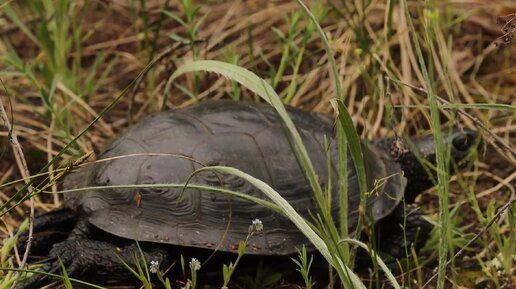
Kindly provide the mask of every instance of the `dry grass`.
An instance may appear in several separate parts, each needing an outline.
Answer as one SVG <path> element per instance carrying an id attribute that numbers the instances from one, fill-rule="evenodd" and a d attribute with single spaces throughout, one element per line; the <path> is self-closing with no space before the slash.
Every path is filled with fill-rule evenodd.
<path id="1" fill-rule="evenodd" d="M 514 106 L 516 102 L 516 46 L 510 39 L 515 26 L 504 26 L 506 18 L 497 23 L 497 17 L 516 13 L 515 1 L 453 0 L 438 2 L 441 20 L 454 24 L 437 33 L 436 44 L 448 47 L 449 55 L 434 50 L 434 69 L 438 95 L 454 104 L 474 104 L 483 103 L 512 105 L 512 110 L 461 108 L 466 114 L 456 114 L 453 109 L 442 110 L 442 125 L 478 130 L 479 126 L 471 116 L 488 129 L 486 154 L 480 158 L 477 171 L 454 178 L 452 186 L 452 207 L 470 202 L 462 184 L 477 183 L 470 187 L 481 209 L 486 209 L 490 200 L 495 200 L 498 207 L 516 198 L 516 157 L 515 153 L 516 127 Z M 147 14 L 149 23 L 158 22 L 165 1 L 146 1 L 145 9 L 136 8 L 123 1 L 91 1 L 86 10 L 82 29 L 84 37 L 80 50 L 75 47 L 70 59 L 79 54 L 83 70 L 76 75 L 78 82 L 85 82 L 97 55 L 106 55 L 93 76 L 97 81 L 95 89 L 88 96 L 65 81 L 57 82 L 52 105 L 56 109 L 64 109 L 59 117 L 51 113 L 41 100 L 37 88 L 23 75 L 14 72 L 6 62 L 0 62 L 2 80 L 7 90 L 1 94 L 23 148 L 31 173 L 37 173 L 76 134 L 83 128 L 125 88 L 147 64 L 150 45 L 145 43 L 145 24 L 142 17 L 133 22 L 134 12 Z M 338 5 L 321 23 L 331 42 L 340 71 L 340 79 L 348 108 L 363 138 L 375 138 L 399 133 L 413 134 L 429 128 L 429 112 L 425 93 L 387 79 L 396 79 L 413 86 L 422 87 L 424 82 L 410 38 L 403 8 L 397 4 L 393 5 L 392 24 L 388 24 L 386 1 L 375 1 L 363 11 L 356 10 L 354 5 L 344 5 L 339 1 L 327 1 Z M 238 63 L 270 81 L 272 68 L 277 69 L 284 47 L 270 27 L 289 31 L 284 16 L 300 9 L 295 2 L 251 0 L 202 5 L 198 17 L 205 17 L 199 31 L 198 58 L 226 60 L 229 46 L 239 57 Z M 151 112 L 162 109 L 165 82 L 175 67 L 196 57 L 189 46 L 184 46 L 156 65 L 149 76 L 141 82 L 79 140 L 77 148 L 64 156 L 63 160 L 74 159 L 82 152 L 99 151 L 120 131 Z M 327 58 L 317 36 L 313 34 L 309 42 L 296 79 L 298 86 L 290 104 L 309 110 L 332 113 L 330 102 L 334 95 Z M 179 82 L 190 91 L 200 91 L 194 100 L 173 86 L 167 108 L 183 107 L 205 99 L 227 98 L 233 88 L 231 83 L 214 75 L 203 74 L 195 77 L 192 73 Z M 0 42 L 0 52 L 5 55 L 11 45 L 25 62 L 40 61 L 46 57 L 6 15 L 0 14 L 1 31 L 6 42 Z M 0 185 L 20 179 L 23 174 L 9 144 L 8 133 L 2 125 L 0 132 Z M 457 268 L 465 270 L 465 264 L 491 261 L 496 252 L 493 247 L 474 246 L 473 251 L 457 259 Z M 1 238 L 10 235 L 27 214 L 28 201 L 2 217 Z M 156 54 L 175 43 L 167 34 L 186 35 L 186 29 L 171 21 L 165 21 L 156 44 Z M 44 212 L 59 206 L 59 195 L 44 195 L 35 198 L 37 211 Z M 277 88 L 279 96 L 286 96 L 294 71 L 288 65 Z M 0 203 L 6 202 L 24 184 L 20 182 L 0 187 Z M 474 224 L 467 231 L 479 232 L 483 226 L 471 209 L 458 222 Z M 437 196 L 431 191 L 422 197 L 425 209 L 430 215 L 437 211 Z M 27 25 L 41 21 L 39 16 L 28 13 L 22 15 Z M 168 10 L 181 14 L 183 9 L 174 0 Z M 469 280 L 460 278 L 453 281 L 464 287 L 474 286 Z M 242 98 L 249 101 L 256 98 L 243 89 Z M 411 11 L 415 17 L 419 9 L 412 1 Z M 49 166 L 48 174 L 53 177 L 56 166 Z M 424 274 L 429 273 L 435 264 L 429 263 Z M 301 46 L 302 37 L 296 37 L 294 43 Z M 509 229 L 500 223 L 500 231 Z M 387 121 L 392 114 L 397 121 Z M 101 78 L 103 71 L 111 72 Z M 53 185 L 52 190 L 57 191 L 59 186 Z M 109 67 L 115 58 L 114 68 Z M 487 233 L 485 240 L 491 240 Z"/>

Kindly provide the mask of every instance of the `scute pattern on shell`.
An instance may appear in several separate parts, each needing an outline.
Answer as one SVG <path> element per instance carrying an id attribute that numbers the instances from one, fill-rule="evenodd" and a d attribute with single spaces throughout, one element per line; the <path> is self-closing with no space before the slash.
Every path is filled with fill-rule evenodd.
<path id="1" fill-rule="evenodd" d="M 273 108 L 262 104 L 244 104 L 230 101 L 204 102 L 192 107 L 153 114 L 137 124 L 116 140 L 100 155 L 99 159 L 116 158 L 70 175 L 65 182 L 65 187 L 139 184 L 184 183 L 193 171 L 205 165 L 221 165 L 235 167 L 268 183 L 284 197 L 299 213 L 308 218 L 310 212 L 317 212 L 311 191 L 292 151 L 284 130 Z M 136 240 L 208 248 L 213 248 L 221 242 L 220 251 L 235 251 L 239 242 L 245 238 L 250 221 L 260 218 L 265 229 L 250 240 L 249 253 L 278 255 L 295 254 L 296 248 L 308 242 L 289 220 L 257 204 L 220 194 L 189 189 L 182 196 L 180 189 L 149 189 L 94 190 L 66 195 L 66 203 L 73 208 L 79 206 L 87 212 L 91 223 L 101 229 L 118 236 Z M 335 144 L 332 119 L 324 115 L 290 108 L 289 112 L 301 135 L 318 176 L 322 184 L 332 184 L 333 197 L 337 205 L 337 148 Z M 383 187 L 368 202 L 370 218 L 376 220 L 388 215 L 400 201 L 405 185 L 399 165 L 391 160 L 387 153 L 369 145 L 364 145 L 371 186 L 375 179 L 391 176 Z M 206 172 L 193 178 L 192 183 L 220 186 L 265 199 L 261 192 L 242 179 L 229 175 Z M 348 164 L 349 195 L 348 204 L 350 208 L 358 208 L 359 193 L 356 174 L 350 158 Z M 329 172 L 324 141 L 325 135 L 329 143 L 331 162 L 331 172 Z M 350 210 L 350 229 L 356 225 L 357 211 Z M 339 212 L 338 206 L 334 206 L 332 212 L 336 218 Z M 135 196 L 140 196 L 140 202 L 135 202 Z"/>

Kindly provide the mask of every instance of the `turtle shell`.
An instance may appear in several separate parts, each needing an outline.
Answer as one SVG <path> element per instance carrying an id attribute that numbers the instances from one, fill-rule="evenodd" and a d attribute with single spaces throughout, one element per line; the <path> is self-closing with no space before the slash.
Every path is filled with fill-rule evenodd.
<path id="1" fill-rule="evenodd" d="M 181 109 L 157 113 L 146 118 L 115 140 L 99 157 L 101 161 L 90 167 L 71 174 L 65 180 L 64 189 L 110 185 L 184 183 L 193 171 L 203 166 L 220 165 L 234 167 L 266 182 L 279 193 L 304 217 L 311 218 L 317 211 L 311 190 L 290 147 L 284 128 L 272 107 L 262 104 L 246 104 L 230 101 L 213 101 Z M 250 238 L 247 254 L 284 255 L 296 254 L 296 248 L 309 244 L 307 240 L 288 219 L 273 211 L 253 202 L 215 192 L 188 189 L 184 192 L 179 188 L 126 188 L 122 189 L 93 189 L 64 195 L 67 206 L 82 208 L 91 224 L 111 234 L 129 239 L 191 247 L 216 248 L 221 251 L 236 252 L 239 242 L 245 239 L 252 220 L 260 218 L 264 227 L 262 232 Z M 289 108 L 289 113 L 303 140 L 321 185 L 333 193 L 332 213 L 337 221 L 339 212 L 337 161 L 337 147 L 333 137 L 333 121 L 324 115 Z M 370 144 L 363 145 L 370 187 L 375 189 L 369 194 L 367 212 L 373 222 L 390 214 L 399 203 L 405 188 L 405 182 L 398 164 L 392 161 L 387 153 Z M 235 176 L 211 172 L 196 174 L 190 183 L 223 187 L 260 198 L 266 199 L 265 195 L 247 182 Z M 352 230 L 357 224 L 359 197 L 358 181 L 352 160 L 348 158 L 348 204 L 349 226 Z M 380 186 L 374 181 L 384 179 Z"/>

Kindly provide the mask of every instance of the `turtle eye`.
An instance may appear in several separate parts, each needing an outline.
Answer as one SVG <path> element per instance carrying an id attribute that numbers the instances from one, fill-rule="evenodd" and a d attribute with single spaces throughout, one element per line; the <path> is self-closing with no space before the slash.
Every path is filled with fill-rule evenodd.
<path id="1" fill-rule="evenodd" d="M 470 150 L 475 143 L 477 137 L 477 133 L 469 131 L 466 132 L 457 134 L 453 139 L 452 142 L 454 149 L 458 151 L 462 151 L 465 152 Z"/>

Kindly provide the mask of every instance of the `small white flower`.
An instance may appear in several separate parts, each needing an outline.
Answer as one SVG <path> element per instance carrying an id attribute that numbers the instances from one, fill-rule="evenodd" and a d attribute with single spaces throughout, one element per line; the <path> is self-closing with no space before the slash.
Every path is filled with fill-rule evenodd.
<path id="1" fill-rule="evenodd" d="M 150 263 L 150 272 L 154 274 L 156 274 L 158 272 L 159 268 L 159 262 L 155 260 L 152 260 Z"/>
<path id="2" fill-rule="evenodd" d="M 254 233 L 259 232 L 263 230 L 263 224 L 261 220 L 259 219 L 254 219 L 252 222 L 252 223 L 249 228 L 249 233 Z"/>
<path id="3" fill-rule="evenodd" d="M 199 260 L 195 258 L 192 258 L 189 264 L 190 268 L 192 271 L 196 271 L 200 270 L 201 266 L 201 264 Z"/>

